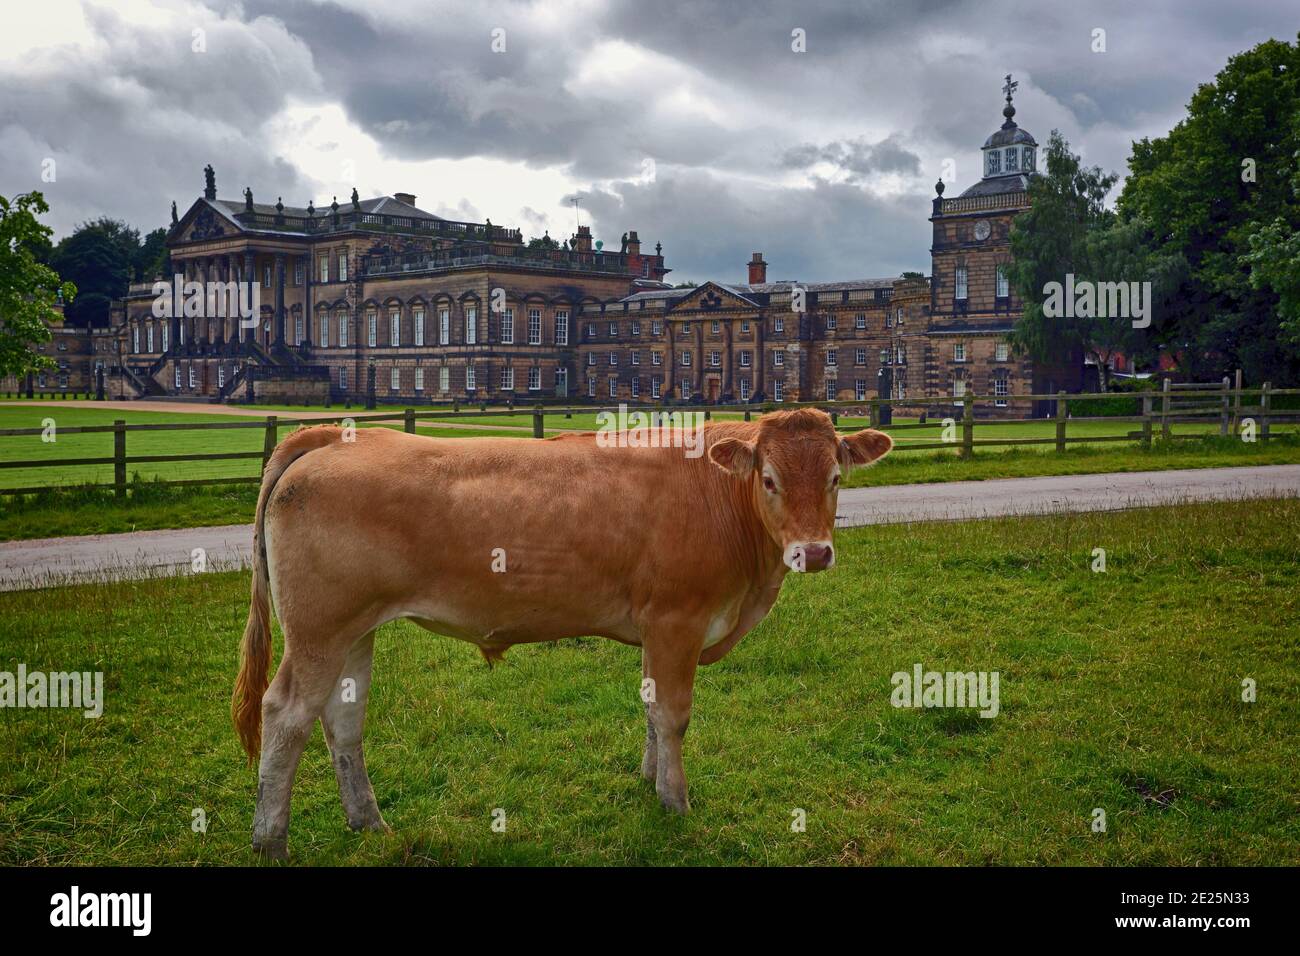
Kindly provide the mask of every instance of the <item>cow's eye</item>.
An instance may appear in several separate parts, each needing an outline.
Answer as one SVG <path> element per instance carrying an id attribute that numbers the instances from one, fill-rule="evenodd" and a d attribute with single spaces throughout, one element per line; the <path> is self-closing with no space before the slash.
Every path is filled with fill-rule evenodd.
<path id="1" fill-rule="evenodd" d="M 764 488 L 771 493 L 776 493 L 777 489 L 775 481 L 769 476 L 765 475 L 763 479 Z"/>
<path id="2" fill-rule="evenodd" d="M 835 475 L 831 481 L 831 487 L 834 488 L 839 486 L 840 482 L 840 475 Z"/>

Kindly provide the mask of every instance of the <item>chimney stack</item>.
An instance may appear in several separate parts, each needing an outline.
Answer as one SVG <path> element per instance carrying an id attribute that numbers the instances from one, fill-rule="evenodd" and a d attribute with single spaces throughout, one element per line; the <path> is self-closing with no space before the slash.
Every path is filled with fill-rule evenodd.
<path id="1" fill-rule="evenodd" d="M 758 252 L 754 252 L 752 258 L 748 264 L 748 283 L 751 285 L 763 284 L 767 282 L 767 264 L 763 259 L 762 253 Z"/>
<path id="2" fill-rule="evenodd" d="M 416 196 L 413 194 L 402 192 L 395 192 L 393 198 L 401 202 L 411 206 L 415 206 Z"/>

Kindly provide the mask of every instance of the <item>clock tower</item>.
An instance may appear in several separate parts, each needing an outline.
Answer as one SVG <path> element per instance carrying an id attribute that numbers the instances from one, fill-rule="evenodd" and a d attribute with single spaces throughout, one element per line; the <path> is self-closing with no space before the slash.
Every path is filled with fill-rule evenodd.
<path id="1" fill-rule="evenodd" d="M 1009 287 L 1010 229 L 1015 216 L 1029 206 L 1028 187 L 1037 165 L 1037 144 L 1032 134 L 1016 125 L 1013 97 L 1018 85 L 1008 74 L 1002 90 L 1005 96 L 1004 123 L 987 138 L 981 150 L 982 178 L 958 196 L 944 199 L 945 183 L 938 181 L 932 211 L 932 265 L 930 322 L 926 334 L 926 393 L 933 396 L 952 395 L 957 410 L 964 394 L 993 395 L 1031 392 L 1034 374 L 1029 362 L 1011 355 L 1005 338 L 1021 311 L 1021 303 Z M 1029 414 L 1028 407 L 1018 409 L 1019 414 Z"/>

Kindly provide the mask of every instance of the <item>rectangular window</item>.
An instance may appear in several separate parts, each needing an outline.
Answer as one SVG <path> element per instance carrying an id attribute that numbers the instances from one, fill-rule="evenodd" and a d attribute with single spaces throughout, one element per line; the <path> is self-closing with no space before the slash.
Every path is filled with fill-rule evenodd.
<path id="1" fill-rule="evenodd" d="M 612 351 L 608 353 L 608 364 L 611 366 L 617 366 L 618 363 L 617 358 L 617 353 Z"/>
<path id="2" fill-rule="evenodd" d="M 716 350 L 710 350 L 710 367 L 720 367 L 720 351 Z"/>
<path id="3" fill-rule="evenodd" d="M 414 388 L 416 392 L 422 392 L 424 388 L 424 369 L 421 367 L 417 367 L 414 371 Z"/>
<path id="4" fill-rule="evenodd" d="M 530 391 L 536 391 L 541 389 L 541 370 L 539 366 L 531 366 L 528 371 L 528 387 Z"/>
<path id="5" fill-rule="evenodd" d="M 774 332 L 779 333 L 784 332 L 784 321 L 783 317 L 774 317 Z"/>
<path id="6" fill-rule="evenodd" d="M 506 367 L 501 370 L 500 385 L 501 390 L 512 391 L 514 388 L 514 370 L 510 367 Z"/>
<path id="7" fill-rule="evenodd" d="M 449 308 L 441 308 L 439 311 L 439 344 L 444 345 L 449 344 L 450 336 L 450 312 Z"/>
<path id="8" fill-rule="evenodd" d="M 139 326 L 132 326 L 132 344 L 131 351 L 134 353 L 140 353 L 140 341 Z"/>
<path id="9" fill-rule="evenodd" d="M 151 322 L 146 328 L 147 334 L 147 351 L 150 353 L 154 352 L 154 327 Z"/>
<path id="10" fill-rule="evenodd" d="M 1007 361 L 1009 354 L 1009 347 L 1007 343 L 1003 342 L 1000 342 L 995 345 L 995 357 L 996 361 Z"/>
<path id="11" fill-rule="evenodd" d="M 390 311 L 390 345 L 397 348 L 400 344 L 400 312 L 395 309 Z"/>
<path id="12" fill-rule="evenodd" d="M 596 337 L 596 327 L 595 323 L 588 323 L 586 327 L 586 336 L 589 341 Z"/>
<path id="13" fill-rule="evenodd" d="M 964 343 L 955 343 L 953 351 L 953 362 L 966 362 L 966 348 Z"/>
<path id="14" fill-rule="evenodd" d="M 594 366 L 596 363 L 596 353 L 592 352 L 587 352 L 587 366 Z"/>
<path id="15" fill-rule="evenodd" d="M 896 324 L 901 327 L 904 323 L 904 311 L 902 307 L 899 307 L 896 311 Z"/>
<path id="16" fill-rule="evenodd" d="M 295 345 L 300 345 L 303 338 L 303 328 L 304 322 L 303 317 L 300 315 L 294 317 L 294 338 L 293 340 Z"/>
<path id="17" fill-rule="evenodd" d="M 652 366 L 658 366 L 662 365 L 662 353 L 658 351 L 652 351 L 651 355 L 652 357 Z"/>
<path id="18" fill-rule="evenodd" d="M 329 259 L 328 255 L 320 255 L 318 258 L 318 275 L 320 283 L 329 283 Z"/>
<path id="19" fill-rule="evenodd" d="M 616 338 L 618 333 L 618 326 L 617 322 L 609 322 L 607 331 L 610 338 Z"/>
<path id="20" fill-rule="evenodd" d="M 587 381 L 587 391 L 588 397 L 592 398 L 596 397 L 596 378 L 593 376 L 588 376 Z"/>
<path id="21" fill-rule="evenodd" d="M 390 372 L 390 389 L 397 392 L 400 388 L 400 369 L 394 365 Z"/>
<path id="22" fill-rule="evenodd" d="M 1005 166 L 1006 172 L 1018 171 L 1018 154 L 1019 150 L 1017 146 L 1006 150 Z"/>
<path id="23" fill-rule="evenodd" d="M 837 318 L 835 314 L 829 313 L 825 315 L 825 330 L 836 330 L 837 326 Z"/>
<path id="24" fill-rule="evenodd" d="M 640 391 L 640 378 L 637 376 L 633 376 L 630 383 L 631 391 L 631 399 L 638 399 Z"/>
<path id="25" fill-rule="evenodd" d="M 296 256 L 294 265 L 293 282 L 294 286 L 302 286 L 304 283 L 304 267 L 302 259 Z"/>
<path id="26" fill-rule="evenodd" d="M 991 149 L 986 152 L 986 176 L 991 176 L 1000 173 L 1001 165 L 1000 160 L 1001 150 L 995 149 Z"/>
<path id="27" fill-rule="evenodd" d="M 264 266 L 263 287 L 268 289 L 271 288 L 272 282 L 272 266 L 268 264 L 269 265 Z"/>
<path id="28" fill-rule="evenodd" d="M 639 350 L 632 350 L 630 354 L 630 360 L 632 365 L 636 366 L 640 365 Z"/>
<path id="29" fill-rule="evenodd" d="M 858 366 L 864 366 L 866 363 L 866 349 L 855 349 L 854 364 Z"/>
<path id="30" fill-rule="evenodd" d="M 318 327 L 318 345 L 322 348 L 328 348 L 329 344 L 329 320 L 327 315 L 322 315 L 319 320 Z"/>
<path id="31" fill-rule="evenodd" d="M 660 376 L 651 376 L 651 397 L 656 400 L 661 398 L 661 383 L 662 381 Z"/>
<path id="32" fill-rule="evenodd" d="M 555 371 L 555 387 L 557 395 L 564 396 L 568 395 L 567 384 L 568 370 L 564 367 L 557 367 Z"/>
<path id="33" fill-rule="evenodd" d="M 837 365 L 837 349 L 830 349 L 826 351 L 826 365 L 832 367 Z"/>
<path id="34" fill-rule="evenodd" d="M 968 296 L 967 267 L 963 266 L 956 267 L 955 282 L 955 298 L 959 300 L 966 300 Z"/>
<path id="35" fill-rule="evenodd" d="M 528 312 L 528 344 L 533 345 L 540 345 L 542 340 L 541 337 L 541 313 L 540 309 L 530 309 Z"/>
<path id="36" fill-rule="evenodd" d="M 682 379 L 679 385 L 680 396 L 684 399 L 690 399 L 692 392 L 691 382 L 686 379 Z"/>
<path id="37" fill-rule="evenodd" d="M 196 385 L 196 379 L 195 368 L 193 364 L 190 364 L 188 368 L 188 383 L 190 388 L 194 388 Z"/>
<path id="38" fill-rule="evenodd" d="M 740 366 L 743 368 L 747 368 L 751 366 L 752 362 L 752 352 L 749 350 L 742 350 L 740 353 Z"/>
<path id="39" fill-rule="evenodd" d="M 348 262 L 346 254 L 340 254 L 338 258 L 338 281 L 343 282 L 348 281 Z"/>
<path id="40" fill-rule="evenodd" d="M 966 382 L 963 378 L 958 378 L 953 380 L 953 388 L 952 393 L 954 398 L 960 399 L 964 398 L 966 391 Z M 958 404 L 964 404 L 964 402 L 958 402 Z"/>
<path id="41" fill-rule="evenodd" d="M 900 344 L 895 347 L 895 360 L 896 364 L 902 365 L 906 364 L 906 355 L 905 346 Z"/>
<path id="42" fill-rule="evenodd" d="M 338 344 L 340 348 L 344 348 L 348 347 L 349 337 L 349 323 L 346 314 L 338 316 Z"/>
<path id="43" fill-rule="evenodd" d="M 784 352 L 778 348 L 773 353 L 774 366 L 781 367 L 784 365 Z"/>
<path id="44" fill-rule="evenodd" d="M 662 335 L 662 323 L 658 320 L 652 320 L 652 335 L 657 336 Z"/>
<path id="45" fill-rule="evenodd" d="M 449 367 L 444 366 L 439 368 L 439 391 L 446 393 L 450 388 L 450 371 Z"/>
<path id="46" fill-rule="evenodd" d="M 179 389 L 182 387 L 181 382 L 181 369 L 179 365 L 174 366 L 174 388 Z"/>
<path id="47" fill-rule="evenodd" d="M 346 367 L 340 366 L 338 372 L 339 390 L 346 390 L 348 387 L 348 371 Z"/>
<path id="48" fill-rule="evenodd" d="M 745 320 L 741 322 L 741 333 L 750 333 L 750 320 Z"/>
<path id="49" fill-rule="evenodd" d="M 864 401 L 866 397 L 866 381 L 862 379 L 856 379 L 854 386 L 855 401 Z"/>
<path id="50" fill-rule="evenodd" d="M 746 403 L 749 399 L 751 387 L 749 378 L 740 378 L 739 383 L 739 390 L 740 400 Z"/>
<path id="51" fill-rule="evenodd" d="M 476 370 L 472 363 L 466 365 L 466 391 L 472 391 L 476 390 Z"/>
<path id="52" fill-rule="evenodd" d="M 377 314 L 374 310 L 367 312 L 368 336 L 368 347 L 377 347 Z"/>
<path id="53" fill-rule="evenodd" d="M 514 311 L 512 307 L 508 307 L 503 310 L 501 317 L 500 340 L 502 344 L 514 344 Z"/>
<path id="54" fill-rule="evenodd" d="M 164 322 L 161 327 L 161 349 L 164 353 L 169 350 L 169 322 Z M 242 327 L 241 329 L 241 339 L 242 337 Z"/>
<path id="55" fill-rule="evenodd" d="M 566 310 L 561 310 L 556 312 L 555 321 L 555 344 L 560 345 L 568 345 L 569 312 Z"/>
<path id="56" fill-rule="evenodd" d="M 477 340 L 477 310 L 476 306 L 467 306 L 465 309 L 465 344 L 476 344 Z"/>
<path id="57" fill-rule="evenodd" d="M 638 321 L 633 321 L 631 324 L 631 334 L 634 336 L 639 336 L 641 333 L 641 323 Z"/>
<path id="58" fill-rule="evenodd" d="M 867 327 L 867 323 L 865 314 L 860 313 L 855 316 L 855 329 L 860 330 L 865 330 Z"/>
<path id="59" fill-rule="evenodd" d="M 718 320 L 713 320 L 711 324 L 711 332 L 716 335 L 720 333 L 720 324 Z"/>
<path id="60" fill-rule="evenodd" d="M 784 401 L 784 381 L 778 379 L 773 382 L 773 396 L 775 402 L 780 403 Z"/>
<path id="61" fill-rule="evenodd" d="M 1005 265 L 998 265 L 996 271 L 996 296 L 999 298 L 1006 298 L 1009 294 L 1009 282 L 1007 269 Z"/>
<path id="62" fill-rule="evenodd" d="M 832 402 L 836 400 L 837 392 L 837 383 L 833 380 L 827 380 L 825 384 L 826 392 L 826 399 L 828 402 Z"/>
<path id="63" fill-rule="evenodd" d="M 1000 407 L 1006 407 L 1007 403 L 1006 395 L 1009 396 L 1009 379 L 1004 376 L 998 376 L 994 381 L 995 406 Z"/>
<path id="64" fill-rule="evenodd" d="M 683 352 L 681 355 L 681 364 L 683 367 L 687 367 L 691 366 L 691 352 Z"/>

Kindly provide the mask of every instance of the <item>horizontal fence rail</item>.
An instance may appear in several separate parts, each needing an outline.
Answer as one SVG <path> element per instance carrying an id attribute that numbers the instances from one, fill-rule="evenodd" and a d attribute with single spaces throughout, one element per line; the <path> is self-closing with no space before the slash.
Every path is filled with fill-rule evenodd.
<path id="1" fill-rule="evenodd" d="M 113 466 L 113 481 L 0 488 L 0 495 L 17 495 L 72 488 L 112 488 L 119 498 L 128 494 L 128 465 L 197 462 L 260 461 L 259 474 L 156 480 L 158 484 L 185 486 L 256 483 L 278 442 L 280 428 L 347 422 L 360 426 L 401 424 L 405 432 L 416 433 L 418 425 L 497 418 L 530 416 L 532 437 L 541 439 L 547 433 L 546 420 L 624 411 L 653 417 L 637 424 L 660 426 L 682 421 L 680 415 L 740 415 L 746 420 L 769 412 L 812 407 L 829 412 L 839 431 L 857 430 L 867 424 L 891 433 L 940 428 L 950 430 L 944 440 L 895 444 L 894 452 L 952 449 L 962 458 L 971 458 L 976 448 L 1053 445 L 1058 453 L 1075 444 L 1133 442 L 1149 450 L 1157 433 L 1163 441 L 1205 438 L 1205 432 L 1174 434 L 1171 426 L 1217 424 L 1220 436 L 1240 435 L 1247 419 L 1253 422 L 1256 441 L 1269 442 L 1272 425 L 1300 423 L 1300 409 L 1274 408 L 1274 398 L 1300 395 L 1300 389 L 1228 387 L 1226 379 L 1222 385 L 1170 384 L 1161 392 L 945 396 L 824 402 L 715 405 L 521 405 L 503 408 L 468 404 L 403 409 L 399 411 L 300 418 L 277 415 L 231 421 L 179 423 L 131 423 L 119 419 L 110 424 L 57 427 L 57 435 L 112 434 L 113 454 L 52 459 L 0 458 L 0 478 L 7 469 Z M 263 438 L 261 450 L 163 454 L 127 454 L 127 433 L 224 431 L 233 429 L 260 429 Z M 1069 404 L 1095 399 L 1129 399 L 1141 402 L 1142 414 L 1070 417 Z M 1011 403 L 1055 402 L 1054 416 L 1016 419 L 976 416 L 977 404 L 999 412 Z M 1053 436 L 975 438 L 977 428 L 1027 425 L 1054 426 Z M 924 421 L 881 424 L 886 408 L 927 409 L 934 406 L 950 414 Z M 1114 434 L 1069 436 L 1069 426 L 1084 423 L 1132 424 L 1138 427 Z M 44 436 L 46 427 L 0 428 L 0 439 Z M 506 427 L 501 437 L 512 437 Z"/>

